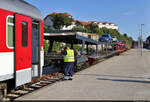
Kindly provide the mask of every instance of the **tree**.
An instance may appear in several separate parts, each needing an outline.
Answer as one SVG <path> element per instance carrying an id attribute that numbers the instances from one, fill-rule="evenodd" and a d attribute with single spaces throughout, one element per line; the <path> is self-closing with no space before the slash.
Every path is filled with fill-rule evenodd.
<path id="1" fill-rule="evenodd" d="M 103 34 L 104 34 L 103 29 L 102 31 L 99 27 L 96 31 L 96 33 L 100 35 Z"/>
<path id="2" fill-rule="evenodd" d="M 44 53 L 47 54 L 48 53 L 49 43 L 44 40 Z"/>
<path id="3" fill-rule="evenodd" d="M 44 26 L 44 32 L 46 33 L 50 31 L 48 27 L 49 26 Z"/>
<path id="4" fill-rule="evenodd" d="M 150 41 L 150 37 L 149 35 L 146 39 Z"/>
<path id="5" fill-rule="evenodd" d="M 96 33 L 98 29 L 99 28 L 97 24 L 93 23 L 90 23 L 84 27 L 91 33 Z"/>
<path id="6" fill-rule="evenodd" d="M 50 15 L 51 19 L 53 22 L 53 26 L 54 28 L 59 30 L 65 26 L 67 27 L 67 26 L 71 25 L 73 20 L 72 17 L 68 17 L 70 16 L 63 14 L 65 13 L 56 13 L 58 14 L 54 14 Z"/>
<path id="7" fill-rule="evenodd" d="M 73 31 L 80 32 L 88 32 L 88 30 L 84 27 L 80 26 L 76 26 L 72 28 Z"/>
<path id="8" fill-rule="evenodd" d="M 128 37 L 126 33 L 122 34 L 126 37 Z"/>

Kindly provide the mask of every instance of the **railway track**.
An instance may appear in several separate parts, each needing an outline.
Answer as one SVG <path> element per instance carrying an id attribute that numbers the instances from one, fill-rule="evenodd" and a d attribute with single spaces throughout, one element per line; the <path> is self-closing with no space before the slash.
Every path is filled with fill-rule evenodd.
<path id="1" fill-rule="evenodd" d="M 56 82 L 61 81 L 64 76 L 62 73 L 57 73 L 59 72 L 52 74 L 50 74 L 46 75 L 40 78 L 38 78 L 29 83 L 19 87 L 14 90 L 12 90 L 9 94 L 8 93 L 6 97 L 1 100 L 3 101 L 11 101 L 17 98 L 33 92 L 34 91 L 38 90 L 46 86 L 54 84 Z M 113 55 L 106 57 L 104 57 L 96 61 L 91 65 L 90 65 L 87 63 L 81 66 L 77 66 L 76 71 L 75 69 L 75 73 L 79 72 L 85 69 L 90 68 L 90 67 L 99 63 L 106 60 L 107 59 L 115 55 L 114 53 Z"/>

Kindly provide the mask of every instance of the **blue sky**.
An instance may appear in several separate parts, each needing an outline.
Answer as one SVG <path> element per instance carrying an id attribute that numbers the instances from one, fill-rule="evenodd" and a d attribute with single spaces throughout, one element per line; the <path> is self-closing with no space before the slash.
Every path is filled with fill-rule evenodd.
<path id="1" fill-rule="evenodd" d="M 140 24 L 145 24 L 143 27 L 143 37 L 144 39 L 148 36 L 150 35 L 150 0 L 24 0 L 34 5 L 38 8 L 39 8 L 43 15 L 43 19 L 47 14 L 54 12 L 61 12 L 61 13 L 65 12 L 69 13 L 74 16 L 72 17 L 75 19 L 83 21 L 103 21 L 112 22 L 118 25 L 119 27 L 119 32 L 120 30 L 121 34 L 126 33 L 130 36 L 132 36 L 134 40 L 137 40 L 138 35 L 139 37 Z"/>

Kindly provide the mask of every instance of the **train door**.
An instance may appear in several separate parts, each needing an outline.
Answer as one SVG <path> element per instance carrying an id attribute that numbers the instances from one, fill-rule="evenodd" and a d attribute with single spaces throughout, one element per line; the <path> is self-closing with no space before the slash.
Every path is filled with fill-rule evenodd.
<path id="1" fill-rule="evenodd" d="M 33 79 L 40 76 L 40 22 L 33 19 L 32 22 L 32 77 Z"/>
<path id="2" fill-rule="evenodd" d="M 31 42 L 32 34 L 31 36 L 32 26 L 32 19 L 29 17 L 24 16 L 19 14 L 15 14 L 15 21 L 16 26 L 15 31 L 16 31 L 15 36 L 15 77 L 16 87 L 22 85 L 31 81 L 32 77 L 31 73 L 32 65 L 32 53 L 31 44 L 32 40 Z"/>

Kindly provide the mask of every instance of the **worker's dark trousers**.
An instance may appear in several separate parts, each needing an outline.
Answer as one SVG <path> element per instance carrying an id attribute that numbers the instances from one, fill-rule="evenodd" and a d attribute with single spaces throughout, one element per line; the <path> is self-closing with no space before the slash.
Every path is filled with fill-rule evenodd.
<path id="1" fill-rule="evenodd" d="M 73 77 L 74 71 L 74 63 L 68 63 L 70 62 L 66 63 L 65 62 L 64 75 L 64 76 L 68 76 Z"/>

